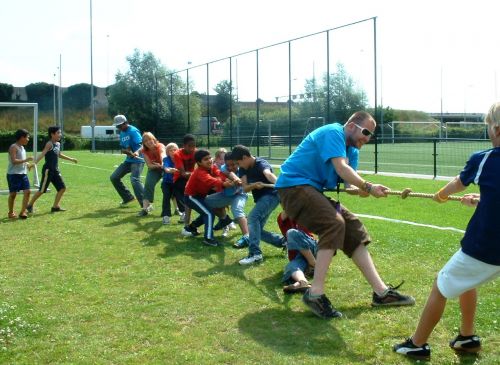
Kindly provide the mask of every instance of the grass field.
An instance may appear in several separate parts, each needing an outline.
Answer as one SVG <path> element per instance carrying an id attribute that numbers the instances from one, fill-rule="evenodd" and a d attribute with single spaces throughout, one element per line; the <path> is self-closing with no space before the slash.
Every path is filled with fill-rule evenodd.
<path id="1" fill-rule="evenodd" d="M 61 163 L 61 169 L 68 188 L 62 202 L 67 212 L 50 214 L 50 209 L 54 196 L 53 191 L 38 199 L 34 216 L 25 221 L 7 219 L 7 196 L 1 196 L 0 241 L 2 251 L 0 265 L 0 364 L 11 364 L 269 364 L 405 364 L 414 363 L 391 352 L 391 347 L 413 331 L 437 272 L 458 247 L 462 234 L 458 232 L 362 218 L 373 238 L 370 250 L 380 273 L 386 282 L 396 284 L 405 279 L 401 291 L 416 297 L 416 307 L 371 309 L 371 290 L 349 259 L 340 252 L 331 265 L 326 293 L 345 317 L 329 321 L 320 320 L 304 307 L 299 296 L 283 295 L 280 279 L 286 259 L 281 251 L 262 243 L 265 260 L 261 265 L 241 268 L 238 262 L 247 252 L 233 249 L 230 244 L 240 236 L 233 231 L 232 236 L 223 240 L 225 247 L 203 247 L 200 238 L 182 238 L 180 224 L 162 225 L 158 210 L 162 192 L 157 188 L 156 208 L 151 215 L 141 218 L 136 217 L 139 205 L 119 208 L 119 198 L 109 182 L 109 175 L 124 158 L 116 155 L 68 151 L 68 155 L 79 158 L 79 165 Z M 499 322 L 499 281 L 480 287 L 476 331 L 483 339 L 483 351 L 479 357 L 458 357 L 446 345 L 457 332 L 459 318 L 458 301 L 450 301 L 443 318 L 430 339 L 433 352 L 431 364 L 498 364 L 500 360 Z M 426 199 L 409 198 L 404 201 L 394 196 L 385 199 L 361 198 L 341 195 L 341 201 L 354 212 L 464 230 L 473 210 L 454 202 L 441 205 Z M 444 182 L 377 176 L 368 178 L 396 189 L 411 187 L 416 191 L 433 192 Z M 6 154 L 0 154 L 0 175 L 5 176 Z M 269 229 L 277 231 L 276 210 L 269 221 Z M 0 182 L 0 189 L 6 189 L 5 177 Z"/>

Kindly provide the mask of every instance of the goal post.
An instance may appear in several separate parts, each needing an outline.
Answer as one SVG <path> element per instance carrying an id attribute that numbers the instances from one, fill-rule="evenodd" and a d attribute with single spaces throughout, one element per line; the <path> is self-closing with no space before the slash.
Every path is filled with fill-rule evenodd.
<path id="1" fill-rule="evenodd" d="M 3 107 L 29 108 L 33 108 L 33 133 L 31 134 L 33 138 L 33 151 L 34 159 L 38 158 L 37 157 L 38 149 L 38 103 L 31 103 L 9 102 L 0 102 L 0 108 Z M 36 165 L 34 165 L 34 170 L 33 185 L 39 188 L 39 182 L 38 171 Z"/>

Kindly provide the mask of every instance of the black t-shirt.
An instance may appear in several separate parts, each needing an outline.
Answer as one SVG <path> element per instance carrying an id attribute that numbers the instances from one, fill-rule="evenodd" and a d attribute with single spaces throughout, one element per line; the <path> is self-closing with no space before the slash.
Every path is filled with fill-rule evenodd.
<path id="1" fill-rule="evenodd" d="M 239 170 L 240 177 L 247 176 L 247 182 L 249 183 L 262 182 L 268 184 L 273 183 L 268 180 L 264 174 L 264 170 L 268 169 L 273 172 L 271 165 L 265 160 L 259 157 L 256 157 L 254 166 L 246 170 L 241 168 Z M 252 190 L 252 194 L 255 202 L 257 202 L 262 196 L 270 194 L 277 194 L 276 190 L 273 188 L 263 188 L 261 189 L 256 189 Z"/>

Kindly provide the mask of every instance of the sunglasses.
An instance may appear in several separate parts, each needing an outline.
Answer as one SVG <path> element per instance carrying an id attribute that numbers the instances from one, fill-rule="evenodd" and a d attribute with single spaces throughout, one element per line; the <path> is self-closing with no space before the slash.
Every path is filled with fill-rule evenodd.
<path id="1" fill-rule="evenodd" d="M 358 125 L 354 123 L 354 124 L 357 128 L 361 130 L 361 133 L 365 136 L 373 137 L 374 135 L 374 133 L 373 133 L 369 130 Z"/>

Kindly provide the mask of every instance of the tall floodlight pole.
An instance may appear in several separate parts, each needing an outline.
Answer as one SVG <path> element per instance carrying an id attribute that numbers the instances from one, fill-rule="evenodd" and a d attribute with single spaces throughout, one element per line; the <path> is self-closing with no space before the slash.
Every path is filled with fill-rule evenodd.
<path id="1" fill-rule="evenodd" d="M 95 123 L 96 125 L 95 116 L 95 107 L 94 94 L 93 71 L 93 45 L 92 22 L 92 0 L 90 0 L 90 66 L 91 82 L 90 95 L 92 115 L 91 128 L 91 134 L 92 144 L 91 146 L 92 152 L 95 152 Z"/>
<path id="2" fill-rule="evenodd" d="M 60 54 L 59 75 L 59 121 L 59 125 L 63 134 L 63 141 L 64 139 L 64 132 L 63 111 L 62 90 L 62 55 Z M 64 143 L 62 143 L 61 146 L 61 150 L 63 149 Z"/>

